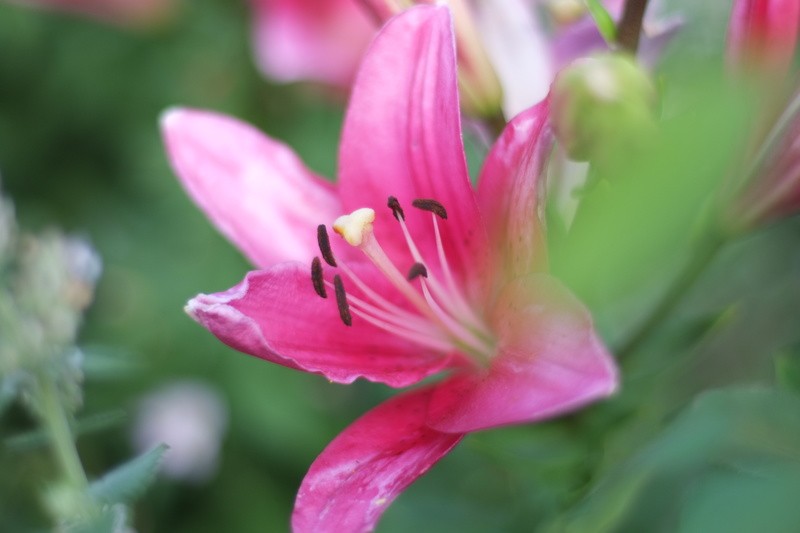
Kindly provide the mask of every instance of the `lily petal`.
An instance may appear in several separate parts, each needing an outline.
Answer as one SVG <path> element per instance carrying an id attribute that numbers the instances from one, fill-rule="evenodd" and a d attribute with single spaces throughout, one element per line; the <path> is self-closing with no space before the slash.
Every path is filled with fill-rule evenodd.
<path id="1" fill-rule="evenodd" d="M 340 156 L 339 188 L 343 203 L 349 211 L 366 206 L 376 209 L 375 233 L 393 257 L 406 257 L 405 243 L 388 209 L 382 209 L 390 195 L 397 198 L 408 207 L 415 198 L 430 198 L 441 202 L 447 210 L 448 220 L 441 224 L 445 249 L 452 267 L 465 270 L 482 261 L 486 250 L 485 234 L 481 226 L 475 198 L 470 186 L 462 142 L 456 73 L 456 60 L 451 16 L 446 6 L 419 6 L 407 10 L 390 21 L 376 38 L 366 55 L 354 87 L 344 127 Z M 411 209 L 406 209 L 407 223 L 424 256 L 436 258 L 435 239 L 430 217 Z"/>
<path id="2" fill-rule="evenodd" d="M 372 531 L 383 512 L 400 493 L 450 451 L 464 435 L 439 433 L 425 426 L 425 415 L 431 389 L 426 388 L 398 396 L 378 406 L 352 424 L 328 445 L 312 465 L 301 486 L 297 497 L 292 523 L 294 533 L 346 533 Z"/>
<path id="3" fill-rule="evenodd" d="M 449 361 L 447 356 L 420 347 L 374 326 L 357 316 L 352 317 L 352 328 L 343 324 L 334 298 L 321 299 L 314 291 L 308 266 L 296 263 L 281 263 L 267 270 L 250 272 L 240 284 L 222 293 L 197 296 L 188 303 L 186 310 L 197 321 L 226 344 L 238 350 L 288 367 L 321 374 L 331 381 L 348 384 L 360 377 L 394 387 L 404 387 L 415 383 L 443 368 Z M 383 286 L 389 283 L 374 269 L 352 264 L 351 268 L 376 291 L 388 296 L 391 291 Z"/>
<path id="4" fill-rule="evenodd" d="M 165 113 L 160 121 L 170 161 L 175 172 L 190 195 L 223 234 L 231 241 L 258 267 L 265 267 L 286 260 L 310 261 L 316 250 L 316 225 L 335 220 L 342 210 L 333 186 L 309 171 L 288 147 L 264 135 L 254 127 L 226 116 L 206 111 L 176 108 Z"/>
<path id="5" fill-rule="evenodd" d="M 437 387 L 432 398 L 429 414 L 429 424 L 436 430 L 460 433 L 511 424 L 537 421 L 570 411 L 613 393 L 617 387 L 617 371 L 613 360 L 594 331 L 589 313 L 574 296 L 555 279 L 547 275 L 535 274 L 513 281 L 503 291 L 493 312 L 492 320 L 499 339 L 498 352 L 486 370 L 457 374 Z"/>
<path id="6" fill-rule="evenodd" d="M 353 0 L 251 0 L 254 16 L 254 42 L 257 61 L 261 71 L 270 78 L 285 82 L 308 80 L 321 82 L 344 88 L 348 88 L 355 74 L 360 59 L 375 32 L 376 28 Z"/>
<path id="7" fill-rule="evenodd" d="M 509 123 L 487 156 L 479 181 L 478 192 L 479 204 L 493 250 L 491 254 L 494 259 L 494 279 L 509 280 L 537 271 L 544 271 L 547 265 L 546 248 L 539 208 L 540 179 L 544 172 L 544 167 L 553 145 L 553 137 L 549 122 L 549 101 L 546 100 L 520 114 Z"/>

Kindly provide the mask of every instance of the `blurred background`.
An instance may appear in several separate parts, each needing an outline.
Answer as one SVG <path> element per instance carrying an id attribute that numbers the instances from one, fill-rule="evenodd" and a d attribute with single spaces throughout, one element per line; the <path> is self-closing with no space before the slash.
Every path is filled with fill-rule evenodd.
<path id="1" fill-rule="evenodd" d="M 349 387 L 328 384 L 324 379 L 268 364 L 228 349 L 183 313 L 183 304 L 198 292 L 216 292 L 236 284 L 250 267 L 240 254 L 216 233 L 183 192 L 167 165 L 158 129 L 159 114 L 173 104 L 208 108 L 241 117 L 292 146 L 314 171 L 333 177 L 343 101 L 309 87 L 270 85 L 254 68 L 248 6 L 228 0 L 187 0 L 172 17 L 148 28 L 121 28 L 72 15 L 0 4 L 0 173 L 3 191 L 14 201 L 20 226 L 31 232 L 54 226 L 89 239 L 103 260 L 103 272 L 79 342 L 85 351 L 85 403 L 79 414 L 79 450 L 89 477 L 101 474 L 154 443 L 152 435 L 170 435 L 172 449 L 166 457 L 157 483 L 134 508 L 132 524 L 140 532 L 286 532 L 296 489 L 316 454 L 348 423 L 391 393 L 386 388 L 362 382 Z M 634 411 L 639 422 L 609 447 L 623 457 L 631 442 L 641 444 L 649 434 L 647 410 L 662 414 L 675 398 L 640 405 L 624 396 L 585 414 L 550 423 L 474 434 L 391 506 L 381 523 L 380 531 L 532 531 L 577 501 L 604 452 L 603 426 L 626 423 Z M 688 318 L 653 350 L 652 361 L 688 349 L 681 342 L 691 329 L 715 321 L 736 302 L 736 307 L 714 333 L 688 352 L 701 362 L 677 373 L 693 377 L 681 402 L 698 390 L 730 383 L 775 382 L 775 352 L 797 343 L 800 294 L 800 223 L 790 218 L 728 248 L 686 306 Z M 3 415 L 0 433 L 0 532 L 43 531 L 50 526 L 40 500 L 41 487 L 54 471 L 44 443 L 15 437 L 33 428 L 33 422 L 18 405 Z M 660 363 L 641 367 L 628 378 L 632 397 L 651 386 Z M 783 378 L 791 389 L 797 364 L 791 350 L 782 352 Z M 615 317 L 599 312 L 598 321 L 606 333 L 614 331 Z M 732 352 L 739 354 L 732 365 L 718 362 Z"/>

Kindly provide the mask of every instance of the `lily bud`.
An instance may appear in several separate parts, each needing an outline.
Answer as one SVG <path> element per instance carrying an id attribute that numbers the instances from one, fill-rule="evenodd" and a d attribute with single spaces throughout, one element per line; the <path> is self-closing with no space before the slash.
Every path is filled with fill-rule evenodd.
<path id="1" fill-rule="evenodd" d="M 766 72 L 780 75 L 788 70 L 793 58 L 800 27 L 800 0 L 736 0 L 732 10 L 728 34 L 728 57 L 733 67 L 747 71 Z"/>
<path id="2" fill-rule="evenodd" d="M 578 161 L 595 160 L 609 153 L 616 154 L 618 150 L 636 146 L 643 138 L 647 138 L 654 128 L 657 105 L 657 92 L 648 75 L 627 55 L 606 53 L 601 55 L 579 59 L 560 72 L 554 82 L 552 92 L 552 105 L 555 134 L 571 158 Z"/>

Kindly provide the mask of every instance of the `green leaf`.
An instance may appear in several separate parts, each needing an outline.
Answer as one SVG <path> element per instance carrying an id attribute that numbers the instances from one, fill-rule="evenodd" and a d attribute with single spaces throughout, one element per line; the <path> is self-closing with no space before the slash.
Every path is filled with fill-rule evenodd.
<path id="1" fill-rule="evenodd" d="M 84 356 L 82 368 L 87 380 L 94 381 L 119 381 L 140 375 L 143 367 L 140 362 L 133 355 L 122 349 L 103 345 L 91 345 L 82 347 L 82 351 Z"/>
<path id="2" fill-rule="evenodd" d="M 600 33 L 606 42 L 610 45 L 614 45 L 616 42 L 616 27 L 613 19 L 599 0 L 583 0 Z"/>
<path id="3" fill-rule="evenodd" d="M 710 392 L 701 397 L 660 435 L 633 457 L 614 468 L 591 491 L 591 495 L 552 527 L 551 531 L 590 533 L 632 531 L 753 531 L 788 532 L 786 524 L 800 523 L 800 509 L 789 495 L 800 491 L 800 397 L 785 391 L 760 388 L 741 388 Z"/>
<path id="4" fill-rule="evenodd" d="M 92 497 L 99 502 L 107 504 L 124 503 L 129 503 L 140 497 L 155 480 L 157 470 L 168 447 L 166 444 L 161 444 L 146 453 L 119 466 L 91 484 L 89 491 Z"/>
<path id="5" fill-rule="evenodd" d="M 779 354 L 775 359 L 775 372 L 778 383 L 785 388 L 796 392 L 800 392 L 800 348 L 795 349 Z"/>
<path id="6" fill-rule="evenodd" d="M 97 432 L 120 426 L 127 419 L 127 414 L 122 410 L 114 410 L 85 416 L 76 421 L 74 425 L 73 431 L 76 436 L 80 436 Z M 7 450 L 14 452 L 23 452 L 27 451 L 48 445 L 49 438 L 45 430 L 41 428 L 11 436 L 3 440 L 3 444 Z"/>
<path id="7" fill-rule="evenodd" d="M 666 113 L 653 139 L 643 139 L 642 146 L 625 150 L 609 151 L 603 165 L 593 166 L 594 177 L 584 194 L 569 232 L 563 239 L 550 241 L 554 274 L 563 280 L 594 310 L 602 310 L 652 284 L 655 277 L 661 275 L 667 280 L 671 269 L 680 264 L 688 250 L 705 236 L 704 229 L 719 189 L 733 172 L 730 163 L 742 149 L 752 102 L 743 92 L 712 76 L 697 79 L 679 106 L 680 113 Z"/>
<path id="8" fill-rule="evenodd" d="M 124 531 L 133 531 L 128 525 L 128 519 L 129 511 L 127 507 L 123 505 L 118 504 L 111 506 L 107 506 L 100 510 L 92 516 L 81 520 L 76 523 L 68 524 L 64 529 L 66 533 L 118 533 Z"/>

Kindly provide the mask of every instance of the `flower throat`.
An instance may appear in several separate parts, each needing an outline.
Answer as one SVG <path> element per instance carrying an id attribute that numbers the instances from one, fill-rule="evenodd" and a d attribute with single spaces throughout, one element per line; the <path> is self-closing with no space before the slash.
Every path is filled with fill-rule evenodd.
<path id="1" fill-rule="evenodd" d="M 331 267 L 336 268 L 362 292 L 359 297 L 347 292 L 341 274 L 334 274 L 332 281 L 326 280 L 321 257 L 314 257 L 311 266 L 311 279 L 314 290 L 321 298 L 327 298 L 328 289 L 333 289 L 341 320 L 347 326 L 352 326 L 354 315 L 381 329 L 425 347 L 442 352 L 460 351 L 483 362 L 487 361 L 495 351 L 494 339 L 483 319 L 472 309 L 455 280 L 446 255 L 439 226 L 439 219 L 447 221 L 447 211 L 441 203 L 432 199 L 415 199 L 411 206 L 430 214 L 434 233 L 439 264 L 437 273 L 422 255 L 412 237 L 405 221 L 405 212 L 396 197 L 390 195 L 387 204 L 400 227 L 413 262 L 405 275 L 388 256 L 374 234 L 375 211 L 370 208 L 361 208 L 335 219 L 333 230 L 350 245 L 358 248 L 411 305 L 415 312 L 405 309 L 390 301 L 367 284 L 348 265 L 334 257 L 326 225 L 318 225 L 317 238 L 322 259 Z"/>

